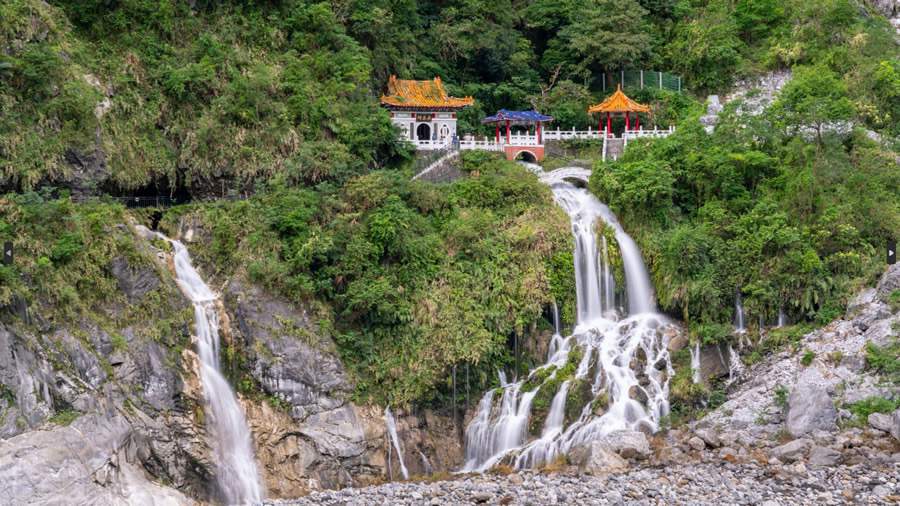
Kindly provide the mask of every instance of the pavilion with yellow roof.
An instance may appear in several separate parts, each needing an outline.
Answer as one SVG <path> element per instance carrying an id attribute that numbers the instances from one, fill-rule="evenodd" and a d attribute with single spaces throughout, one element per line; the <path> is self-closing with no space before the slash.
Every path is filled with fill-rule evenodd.
<path id="1" fill-rule="evenodd" d="M 598 129 L 603 130 L 603 115 L 605 112 L 606 118 L 606 127 L 607 137 L 611 132 L 611 119 L 612 115 L 623 115 L 625 119 L 625 131 L 631 130 L 630 114 L 635 112 L 635 125 L 634 130 L 640 130 L 640 120 L 639 113 L 650 113 L 650 108 L 649 106 L 638 103 L 626 96 L 619 85 L 614 93 L 598 104 L 590 106 L 587 112 L 591 114 L 596 113 L 601 113 Z"/>
<path id="2" fill-rule="evenodd" d="M 458 98 L 449 96 L 446 92 L 440 77 L 436 77 L 432 80 L 404 80 L 392 75 L 389 79 L 386 93 L 381 98 L 381 104 L 391 112 L 392 122 L 400 128 L 403 138 L 408 139 L 419 148 L 428 149 L 446 144 L 457 135 L 457 112 L 463 108 L 474 104 L 474 99 L 470 97 Z"/>

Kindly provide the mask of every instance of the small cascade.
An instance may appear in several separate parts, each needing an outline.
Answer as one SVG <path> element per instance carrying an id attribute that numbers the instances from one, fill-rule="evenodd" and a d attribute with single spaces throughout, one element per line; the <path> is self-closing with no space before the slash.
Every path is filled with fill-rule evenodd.
<path id="1" fill-rule="evenodd" d="M 466 462 L 462 471 L 484 471 L 501 461 L 513 463 L 517 469 L 540 466 L 575 447 L 618 430 L 657 430 L 660 418 L 668 412 L 668 381 L 673 373 L 662 328 L 667 324 L 665 318 L 655 312 L 653 289 L 639 250 L 609 209 L 586 190 L 568 183 L 555 171 L 540 178 L 550 185 L 557 203 L 570 217 L 575 246 L 574 253 L 577 317 L 573 334 L 562 338 L 558 323 L 549 347 L 547 361 L 520 381 L 510 383 L 500 374 L 500 388 L 487 391 L 466 431 Z M 603 237 L 597 242 L 596 220 L 613 228 L 624 268 L 628 315 L 618 315 L 615 311 L 614 288 L 608 254 Z M 533 398 L 552 394 L 541 390 L 563 370 L 569 371 L 553 396 L 540 434 L 528 434 Z M 573 381 L 588 382 L 593 397 L 580 406 L 580 416 L 566 425 L 566 407 Z M 565 369 L 575 349 L 582 353 L 576 367 Z M 541 384 L 523 389 L 524 384 L 544 377 Z"/>
<path id="2" fill-rule="evenodd" d="M 393 447 L 396 451 L 402 475 L 405 481 L 409 479 L 408 471 L 404 463 L 403 454 L 400 444 L 397 432 L 395 421 L 389 407 L 386 407 L 384 413 L 385 422 Z"/>
<path id="3" fill-rule="evenodd" d="M 156 237 L 167 242 L 173 247 L 176 281 L 182 291 L 194 305 L 196 346 L 200 362 L 200 375 L 206 407 L 206 411 L 217 475 L 216 479 L 225 505 L 261 503 L 264 494 L 254 453 L 250 431 L 244 414 L 231 387 L 221 372 L 219 360 L 220 351 L 218 297 L 204 282 L 192 264 L 188 251 L 181 242 L 170 239 L 159 233 L 140 227 L 141 233 L 147 237 Z"/>
<path id="4" fill-rule="evenodd" d="M 735 332 L 740 333 L 746 332 L 745 317 L 740 291 L 737 291 L 735 301 Z"/>
<path id="5" fill-rule="evenodd" d="M 614 311 L 616 309 L 615 300 L 615 280 L 611 272 L 608 249 L 607 240 L 605 236 L 601 236 L 602 254 L 602 273 L 601 284 L 603 292 L 602 308 L 604 312 Z"/>
<path id="6" fill-rule="evenodd" d="M 700 383 L 701 376 L 700 365 L 700 345 L 698 341 L 691 350 L 691 360 L 692 382 L 696 384 Z"/>
<path id="7" fill-rule="evenodd" d="M 729 343 L 728 349 L 729 355 L 729 376 L 728 383 L 731 383 L 742 374 L 744 367 L 739 355 L 733 348 Z"/>
<path id="8" fill-rule="evenodd" d="M 783 307 L 779 307 L 776 328 L 780 328 L 785 326 L 786 324 L 787 326 L 787 318 Z"/>
<path id="9" fill-rule="evenodd" d="M 561 325 L 559 312 L 558 307 L 556 302 L 554 301 L 552 306 L 553 312 L 554 334 L 561 334 Z"/>

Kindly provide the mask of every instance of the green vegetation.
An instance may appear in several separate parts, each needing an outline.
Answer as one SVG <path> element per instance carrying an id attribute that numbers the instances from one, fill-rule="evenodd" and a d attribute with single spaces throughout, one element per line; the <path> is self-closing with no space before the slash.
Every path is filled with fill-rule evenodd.
<path id="1" fill-rule="evenodd" d="M 815 358 L 815 353 L 811 350 L 806 350 L 801 357 L 800 361 L 803 366 L 806 367 L 810 366 Z"/>
<path id="2" fill-rule="evenodd" d="M 360 398 L 395 404 L 428 400 L 449 389 L 451 367 L 469 365 L 474 391 L 493 384 L 497 368 L 511 365 L 513 358 L 506 344 L 510 335 L 522 336 L 554 298 L 554 292 L 574 293 L 574 278 L 554 271 L 572 267 L 559 261 L 558 252 L 571 250 L 567 217 L 554 205 L 549 189 L 517 165 L 478 153 L 463 159 L 473 170 L 470 177 L 445 186 L 410 181 L 402 174 L 385 170 L 354 178 L 341 189 L 322 187 L 316 190 L 275 186 L 251 200 L 188 206 L 173 210 L 164 217 L 163 226 L 171 226 L 186 213 L 199 221 L 210 236 L 197 244 L 195 258 L 210 268 L 206 272 L 245 272 L 251 279 L 294 300 L 326 302 L 319 327 L 336 341 L 339 353 L 354 374 Z"/>
<path id="3" fill-rule="evenodd" d="M 877 397 L 870 397 L 851 404 L 847 404 L 843 407 L 855 415 L 854 423 L 861 426 L 865 426 L 869 415 L 875 413 L 890 413 L 899 408 L 900 408 L 900 399 L 894 400 Z"/>
<path id="4" fill-rule="evenodd" d="M 871 342 L 866 344 L 866 364 L 868 368 L 883 375 L 892 382 L 900 384 L 900 339 L 895 339 L 891 343 L 884 346 L 879 346 Z"/>
<path id="5" fill-rule="evenodd" d="M 49 422 L 57 425 L 64 426 L 68 426 L 82 414 L 76 410 L 70 409 L 65 409 L 55 413 L 55 414 L 48 419 Z"/>
<path id="6" fill-rule="evenodd" d="M 780 384 L 774 391 L 774 400 L 775 404 L 783 409 L 787 407 L 788 398 L 789 392 L 787 388 Z"/>

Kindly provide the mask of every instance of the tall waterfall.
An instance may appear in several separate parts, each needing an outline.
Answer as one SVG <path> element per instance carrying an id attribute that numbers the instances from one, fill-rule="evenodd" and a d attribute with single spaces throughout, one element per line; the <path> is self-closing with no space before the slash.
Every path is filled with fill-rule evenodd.
<path id="1" fill-rule="evenodd" d="M 220 342 L 219 335 L 219 320 L 217 308 L 217 296 L 204 282 L 192 264 L 187 249 L 181 242 L 170 239 L 161 234 L 143 228 L 142 233 L 155 236 L 169 243 L 173 247 L 176 280 L 181 290 L 194 306 L 196 347 L 200 362 L 200 378 L 202 384 L 209 430 L 212 437 L 211 445 L 214 453 L 218 486 L 224 503 L 231 505 L 259 503 L 264 495 L 249 429 L 243 412 L 233 391 L 221 372 L 219 361 Z"/>
<path id="2" fill-rule="evenodd" d="M 740 291 L 737 291 L 735 299 L 735 331 L 741 333 L 746 331 L 745 317 Z"/>
<path id="3" fill-rule="evenodd" d="M 587 191 L 563 181 L 573 170 L 561 169 L 540 178 L 551 187 L 557 204 L 569 215 L 575 244 L 574 259 L 576 280 L 577 320 L 573 334 L 563 339 L 558 326 L 550 344 L 546 363 L 533 370 L 521 381 L 508 383 L 502 372 L 500 393 L 492 389 L 485 393 L 466 431 L 466 471 L 483 471 L 502 461 L 521 468 L 538 466 L 568 452 L 571 448 L 618 430 L 656 431 L 660 418 L 668 412 L 668 381 L 673 372 L 670 364 L 666 339 L 661 331 L 668 322 L 656 313 L 652 286 L 638 247 L 623 229 L 612 212 Z M 597 247 L 597 219 L 613 229 L 624 269 L 628 315 L 621 315 L 615 308 L 614 283 L 606 242 L 601 236 L 601 249 Z M 533 402 L 538 394 L 552 398 L 539 434 L 529 426 Z M 549 385 L 559 385 L 554 392 L 541 392 Z M 578 397 L 577 393 L 586 391 L 588 399 Z M 573 393 L 579 404 L 571 407 Z M 557 379 L 557 374 L 568 374 Z"/>
<path id="4" fill-rule="evenodd" d="M 394 418 L 389 407 L 386 407 L 384 413 L 385 421 L 391 442 L 397 454 L 402 476 L 405 480 L 409 479 L 408 471 L 405 465 Z"/>

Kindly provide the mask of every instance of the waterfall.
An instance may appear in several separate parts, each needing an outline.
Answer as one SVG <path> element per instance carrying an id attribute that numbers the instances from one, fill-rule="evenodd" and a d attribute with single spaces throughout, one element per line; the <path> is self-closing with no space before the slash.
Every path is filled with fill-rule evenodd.
<path id="1" fill-rule="evenodd" d="M 780 328 L 786 325 L 787 323 L 787 318 L 783 307 L 779 307 L 776 328 Z"/>
<path id="2" fill-rule="evenodd" d="M 226 504 L 247 504 L 261 502 L 264 494 L 254 453 L 251 436 L 244 414 L 233 391 L 221 371 L 219 362 L 220 342 L 219 336 L 218 297 L 204 282 L 192 264 L 187 248 L 180 242 L 142 227 L 139 231 L 146 236 L 154 236 L 167 242 L 173 247 L 176 280 L 181 290 L 194 306 L 196 347 L 200 362 L 200 378 L 202 385 L 209 431 L 212 436 L 212 446 L 215 462 L 217 483 Z"/>
<path id="3" fill-rule="evenodd" d="M 601 236 L 602 252 L 602 262 L 603 266 L 601 283 L 603 290 L 604 299 L 602 303 L 602 310 L 606 312 L 615 310 L 615 280 L 611 273 L 611 268 L 609 258 L 607 240 L 605 236 Z"/>
<path id="4" fill-rule="evenodd" d="M 698 341 L 691 350 L 691 360 L 692 382 L 696 384 L 700 383 L 701 378 L 700 363 L 700 346 Z"/>
<path id="5" fill-rule="evenodd" d="M 402 451 L 397 433 L 395 421 L 389 407 L 386 407 L 384 413 L 385 423 L 393 446 L 397 454 L 401 470 L 402 475 L 405 480 L 409 479 L 408 471 L 405 465 Z"/>
<path id="6" fill-rule="evenodd" d="M 574 253 L 577 319 L 573 334 L 562 338 L 558 326 L 550 344 L 546 363 L 533 370 L 521 381 L 509 383 L 501 372 L 501 387 L 485 393 L 472 420 L 466 429 L 466 462 L 462 471 L 484 471 L 501 461 L 513 463 L 516 468 L 540 466 L 575 447 L 617 430 L 657 430 L 660 417 L 668 413 L 668 380 L 673 373 L 662 328 L 668 322 L 655 312 L 652 285 L 638 248 L 609 209 L 586 190 L 566 183 L 555 170 L 540 179 L 550 185 L 556 202 L 569 215 L 575 245 Z M 596 227 L 597 219 L 613 228 L 624 268 L 628 316 L 607 310 L 615 308 L 610 261 L 602 238 L 598 249 Z M 553 396 L 539 436 L 528 431 L 533 402 L 536 395 Z M 577 348 L 583 354 L 572 376 L 564 378 L 556 392 L 543 391 L 546 383 L 555 379 L 569 361 L 571 352 Z M 588 388 L 593 398 L 581 401 L 580 416 L 566 427 L 565 410 L 571 392 L 584 393 Z M 528 383 L 539 378 L 544 378 L 536 387 Z M 523 392 L 526 383 L 533 389 Z"/>
<path id="7" fill-rule="evenodd" d="M 736 332 L 741 333 L 746 331 L 744 310 L 743 308 L 741 295 L 739 289 L 736 294 L 735 301 L 735 328 Z"/>
<path id="8" fill-rule="evenodd" d="M 744 367 L 739 355 L 738 355 L 730 344 L 728 348 L 729 354 L 729 378 L 728 383 L 732 383 L 743 371 Z"/>

